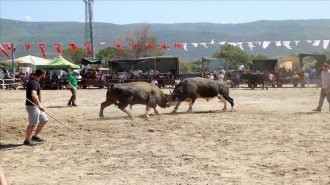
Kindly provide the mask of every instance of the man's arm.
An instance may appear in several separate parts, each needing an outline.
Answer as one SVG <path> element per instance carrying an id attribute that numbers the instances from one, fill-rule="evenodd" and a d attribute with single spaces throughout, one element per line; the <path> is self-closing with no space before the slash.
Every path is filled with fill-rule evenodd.
<path id="1" fill-rule="evenodd" d="M 32 98 L 34 102 L 39 108 L 40 110 L 44 112 L 45 110 L 45 108 L 41 105 L 41 101 L 40 103 L 37 93 L 37 91 L 36 90 L 32 90 Z"/>

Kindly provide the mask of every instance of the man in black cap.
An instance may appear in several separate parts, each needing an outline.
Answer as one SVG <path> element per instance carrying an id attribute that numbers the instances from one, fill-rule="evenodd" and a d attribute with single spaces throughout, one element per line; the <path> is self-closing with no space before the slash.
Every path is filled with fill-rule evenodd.
<path id="1" fill-rule="evenodd" d="M 324 102 L 324 100 L 327 96 L 327 100 L 329 104 L 329 113 L 330 111 L 330 75 L 329 64 L 325 63 L 322 65 L 321 80 L 321 81 L 319 85 L 317 86 L 321 87 L 321 91 L 319 99 L 319 102 L 317 108 L 312 111 L 315 111 L 320 112 Z"/>

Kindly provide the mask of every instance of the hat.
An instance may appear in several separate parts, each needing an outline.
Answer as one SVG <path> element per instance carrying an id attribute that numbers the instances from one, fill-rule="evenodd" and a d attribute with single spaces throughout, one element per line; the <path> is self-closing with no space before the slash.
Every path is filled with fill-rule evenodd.
<path id="1" fill-rule="evenodd" d="M 78 70 L 73 70 L 73 73 L 75 73 L 79 74 Z"/>
<path id="2" fill-rule="evenodd" d="M 325 63 L 323 63 L 322 66 L 330 67 L 329 66 L 329 64 Z"/>

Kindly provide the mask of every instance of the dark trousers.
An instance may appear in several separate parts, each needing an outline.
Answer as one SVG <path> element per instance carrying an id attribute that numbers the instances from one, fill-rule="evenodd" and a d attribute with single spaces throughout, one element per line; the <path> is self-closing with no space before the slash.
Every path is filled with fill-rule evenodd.
<path id="1" fill-rule="evenodd" d="M 321 109 L 323 105 L 324 101 L 324 100 L 327 96 L 327 100 L 329 103 L 329 107 L 330 105 L 330 93 L 327 94 L 326 91 L 326 89 L 321 89 L 319 100 L 319 101 L 317 109 Z M 330 111 L 330 106 L 329 109 Z"/>
<path id="2" fill-rule="evenodd" d="M 76 100 L 77 88 L 76 87 L 72 88 L 71 86 L 70 90 L 72 94 L 72 95 L 68 103 L 70 106 L 71 104 L 74 105 L 76 104 Z"/>

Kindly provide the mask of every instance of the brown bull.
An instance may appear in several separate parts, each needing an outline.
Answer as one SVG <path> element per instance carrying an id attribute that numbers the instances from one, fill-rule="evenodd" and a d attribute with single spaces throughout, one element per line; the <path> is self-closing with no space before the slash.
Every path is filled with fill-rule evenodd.
<path id="1" fill-rule="evenodd" d="M 156 86 L 150 83 L 144 82 L 133 82 L 129 83 L 124 83 L 112 84 L 108 89 L 105 102 L 101 103 L 101 106 L 99 116 L 104 118 L 103 111 L 105 107 L 115 104 L 118 108 L 124 112 L 133 120 L 133 115 L 125 108 L 129 105 L 140 104 L 146 105 L 146 109 L 145 114 L 148 119 L 149 117 L 149 112 L 152 107 L 156 114 L 160 114 L 157 109 L 156 110 L 157 105 L 163 108 L 167 108 L 167 101 L 165 93 Z"/>

